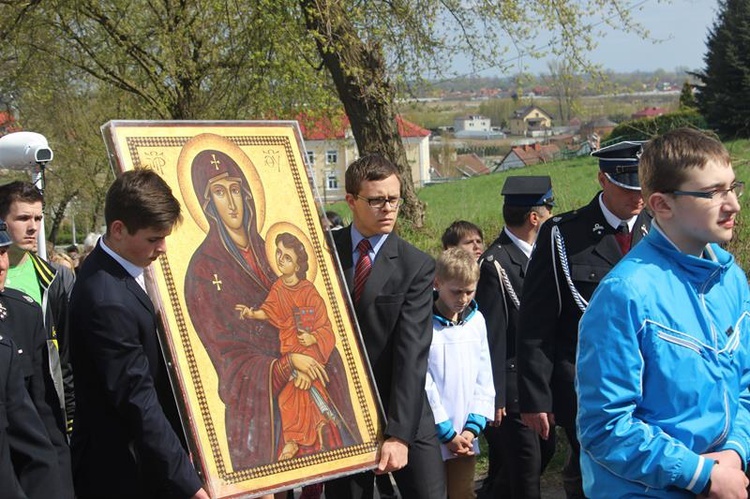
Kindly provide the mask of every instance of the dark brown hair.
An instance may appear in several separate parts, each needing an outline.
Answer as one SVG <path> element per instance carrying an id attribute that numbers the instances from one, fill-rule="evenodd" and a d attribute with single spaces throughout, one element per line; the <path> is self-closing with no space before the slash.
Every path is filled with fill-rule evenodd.
<path id="1" fill-rule="evenodd" d="M 15 202 L 21 202 L 32 203 L 43 202 L 43 196 L 40 190 L 30 182 L 20 181 L 14 181 L 7 184 L 0 186 L 0 218 L 5 219 L 9 213 L 11 205 Z"/>
<path id="2" fill-rule="evenodd" d="M 713 161 L 731 167 L 731 159 L 729 153 L 720 141 L 704 132 L 689 128 L 680 128 L 665 133 L 646 144 L 639 165 L 639 179 L 644 200 L 648 199 L 650 195 L 656 192 L 669 192 L 680 188 L 681 184 L 685 182 L 688 170 L 694 168 L 703 169 L 709 161 Z"/>
<path id="3" fill-rule="evenodd" d="M 141 168 L 125 172 L 115 180 L 108 190 L 105 202 L 105 220 L 108 231 L 113 221 L 121 220 L 129 233 L 133 234 L 141 229 L 148 228 L 163 230 L 173 227 L 182 220 L 180 203 L 172 194 L 171 188 L 158 174 L 148 169 Z"/>
<path id="4" fill-rule="evenodd" d="M 455 247 L 459 245 L 461 239 L 474 233 L 478 234 L 481 240 L 484 241 L 482 230 L 476 225 L 470 222 L 463 220 L 459 220 L 453 222 L 444 232 L 441 239 L 444 251 L 450 247 Z"/>
<path id="5" fill-rule="evenodd" d="M 345 184 L 346 192 L 350 194 L 357 195 L 360 191 L 362 182 L 383 180 L 395 174 L 401 184 L 401 179 L 400 174 L 395 164 L 380 154 L 371 154 L 361 157 L 350 164 L 345 173 Z"/>

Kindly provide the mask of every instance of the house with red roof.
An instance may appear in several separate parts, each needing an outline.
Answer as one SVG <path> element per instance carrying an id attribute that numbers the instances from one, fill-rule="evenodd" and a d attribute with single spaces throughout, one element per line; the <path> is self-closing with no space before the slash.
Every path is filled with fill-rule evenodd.
<path id="1" fill-rule="evenodd" d="M 495 171 L 503 171 L 514 168 L 520 168 L 540 163 L 545 163 L 558 158 L 561 154 L 561 150 L 559 146 L 555 144 L 546 144 L 535 143 L 531 144 L 526 144 L 512 147 L 496 168 Z"/>
<path id="2" fill-rule="evenodd" d="M 311 117 L 303 114 L 297 117 L 303 137 L 307 162 L 312 171 L 314 180 L 319 194 L 325 203 L 343 200 L 345 196 L 344 174 L 348 165 L 360 156 L 352 132 L 348 117 L 342 114 L 334 117 Z M 397 115 L 396 119 L 399 132 L 405 147 L 408 162 L 411 167 L 412 180 L 415 186 L 420 187 L 430 180 L 429 139 L 431 132 Z"/>
<path id="3" fill-rule="evenodd" d="M 663 108 L 657 107 L 647 107 L 631 115 L 631 119 L 654 118 L 666 114 L 667 110 Z"/>

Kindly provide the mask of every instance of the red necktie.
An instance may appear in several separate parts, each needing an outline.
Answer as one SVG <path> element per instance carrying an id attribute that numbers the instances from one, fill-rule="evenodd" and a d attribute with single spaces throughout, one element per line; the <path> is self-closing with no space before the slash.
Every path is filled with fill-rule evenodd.
<path id="1" fill-rule="evenodd" d="M 619 246 L 623 255 L 625 255 L 629 250 L 631 246 L 632 242 L 632 234 L 629 230 L 629 226 L 626 222 L 622 222 L 619 226 L 615 235 Z"/>
<path id="2" fill-rule="evenodd" d="M 355 267 L 354 280 L 354 300 L 356 304 L 359 301 L 366 281 L 370 274 L 372 266 L 372 262 L 369 253 L 371 245 L 368 239 L 364 238 L 357 244 L 357 250 L 359 253 L 359 258 Z"/>

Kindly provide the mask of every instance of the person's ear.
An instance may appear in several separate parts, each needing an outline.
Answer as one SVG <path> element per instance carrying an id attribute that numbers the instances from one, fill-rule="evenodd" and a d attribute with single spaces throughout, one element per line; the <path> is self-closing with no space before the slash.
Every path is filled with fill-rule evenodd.
<path id="1" fill-rule="evenodd" d="M 539 214 L 535 211 L 530 211 L 529 214 L 529 221 L 532 226 L 532 227 L 536 227 L 539 223 Z"/>
<path id="2" fill-rule="evenodd" d="M 354 195 L 350 193 L 346 193 L 345 198 L 347 204 L 352 211 L 354 210 L 354 204 L 356 203 L 357 197 Z"/>
<path id="3" fill-rule="evenodd" d="M 109 231 L 109 235 L 111 235 L 112 239 L 117 241 L 122 239 L 127 232 L 127 229 L 124 223 L 120 220 L 115 220 L 110 226 Z"/>
<path id="4" fill-rule="evenodd" d="M 597 176 L 599 184 L 601 188 L 604 188 L 604 184 L 606 180 L 605 174 L 603 172 L 599 171 Z"/>
<path id="5" fill-rule="evenodd" d="M 433 283 L 433 288 L 438 291 L 439 291 L 440 285 L 439 281 L 437 277 L 435 277 Z"/>
<path id="6" fill-rule="evenodd" d="M 675 201 L 674 197 L 668 194 L 659 192 L 655 192 L 650 195 L 646 203 L 649 209 L 655 218 L 666 219 L 671 218 L 674 214 L 675 207 L 674 205 Z"/>

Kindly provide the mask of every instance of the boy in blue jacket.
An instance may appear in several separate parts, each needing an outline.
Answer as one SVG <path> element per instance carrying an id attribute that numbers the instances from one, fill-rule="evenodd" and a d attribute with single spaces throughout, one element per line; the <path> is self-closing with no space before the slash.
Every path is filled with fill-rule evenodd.
<path id="1" fill-rule="evenodd" d="M 718 246 L 731 240 L 744 184 L 736 180 L 728 153 L 721 143 L 699 131 L 684 128 L 668 132 L 647 144 L 640 159 L 639 177 L 645 203 L 654 217 L 651 232 L 602 280 L 582 318 L 579 329 L 576 387 L 578 398 L 578 434 L 581 445 L 581 466 L 586 497 L 747 497 L 748 480 L 743 472 L 750 456 L 750 293 L 745 275 L 728 252 Z"/>

